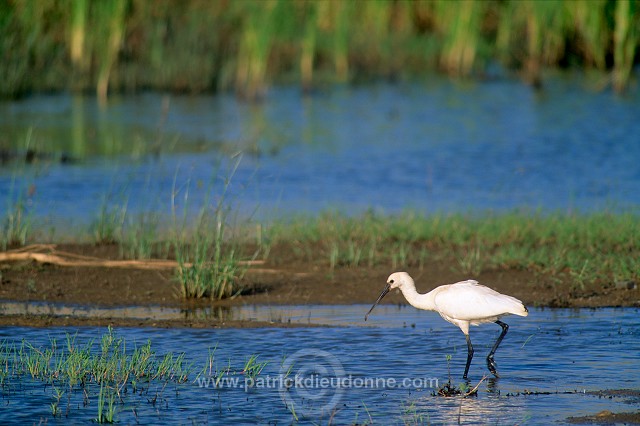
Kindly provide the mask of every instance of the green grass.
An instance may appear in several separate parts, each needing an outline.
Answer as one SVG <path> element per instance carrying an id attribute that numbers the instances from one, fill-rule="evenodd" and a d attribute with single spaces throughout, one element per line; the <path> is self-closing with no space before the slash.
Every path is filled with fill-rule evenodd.
<path id="1" fill-rule="evenodd" d="M 4 216 L 0 216 L 0 245 L 4 251 L 9 247 L 24 245 L 30 237 L 33 231 L 33 218 L 30 210 L 28 206 L 30 203 L 29 189 L 22 191 L 16 189 L 15 177 L 12 182 Z"/>
<path id="2" fill-rule="evenodd" d="M 32 230 L 32 217 L 26 206 L 24 199 L 20 198 L 11 205 L 8 208 L 3 219 L 2 227 L 0 230 L 0 239 L 3 251 L 12 246 L 20 246 L 24 245 L 29 237 Z"/>
<path id="3" fill-rule="evenodd" d="M 152 212 L 132 216 L 127 211 L 126 203 L 114 203 L 111 197 L 105 197 L 90 231 L 91 242 L 119 244 L 121 257 L 134 259 L 167 258 L 176 259 L 175 280 L 183 299 L 206 298 L 217 300 L 237 296 L 242 290 L 242 280 L 248 269 L 248 261 L 260 256 L 274 265 L 291 259 L 326 267 L 330 273 L 340 268 L 386 267 L 390 269 L 422 269 L 437 261 L 470 278 L 492 271 L 523 270 L 544 275 L 556 284 L 563 283 L 581 291 L 592 285 L 606 287 L 620 281 L 640 279 L 640 223 L 637 212 L 620 213 L 596 212 L 585 214 L 544 213 L 532 211 L 516 211 L 500 213 L 422 215 L 412 211 L 386 216 L 369 212 L 353 217 L 332 212 L 306 217 L 298 217 L 257 225 L 250 220 L 239 222 L 228 199 L 228 189 L 240 161 L 240 157 L 221 178 L 214 176 L 208 185 L 175 182 L 172 191 L 172 213 L 169 219 Z M 27 193 L 11 198 L 3 220 L 0 237 L 3 248 L 34 242 L 39 232 L 34 228 Z M 190 191 L 205 191 L 204 201 L 194 217 L 189 211 Z"/>
<path id="4" fill-rule="evenodd" d="M 242 371 L 242 372 L 252 383 L 258 375 L 259 376 L 268 363 L 268 361 L 264 361 L 262 362 L 258 361 L 258 355 L 254 354 L 248 358 Z"/>
<path id="5" fill-rule="evenodd" d="M 189 202 L 190 180 L 180 187 L 174 182 L 172 193 L 172 246 L 178 266 L 175 276 L 178 282 L 182 297 L 186 299 L 207 297 L 213 300 L 236 297 L 242 290 L 241 281 L 247 269 L 247 265 L 242 263 L 240 237 L 234 233 L 236 228 L 229 226 L 232 221 L 231 209 L 226 197 L 231 180 L 241 161 L 241 157 L 237 157 L 235 162 L 227 173 L 220 192 L 215 203 L 209 203 L 209 193 L 215 185 L 215 180 L 210 183 L 211 187 L 205 190 L 205 201 L 195 220 L 191 219 L 188 213 Z M 183 197 L 181 215 L 178 215 L 177 198 Z M 253 257 L 257 257 L 257 251 Z"/>
<path id="6" fill-rule="evenodd" d="M 610 284 L 615 281 L 640 278 L 640 226 L 637 214 L 611 214 L 607 213 L 573 214 L 515 212 L 474 216 L 460 214 L 423 216 L 410 212 L 399 215 L 383 217 L 370 213 L 351 218 L 338 214 L 328 213 L 318 217 L 300 218 L 273 227 L 275 240 L 282 246 L 295 244 L 302 261 L 307 257 L 306 253 L 315 251 L 320 259 L 324 259 L 329 268 L 357 266 L 361 264 L 362 253 L 373 250 L 367 257 L 367 266 L 388 265 L 394 268 L 407 267 L 423 267 L 427 259 L 434 261 L 454 260 L 455 269 L 472 277 L 491 270 L 523 269 L 559 277 L 583 289 L 586 282 Z"/>
<path id="7" fill-rule="evenodd" d="M 103 381 L 100 385 L 100 390 L 98 396 L 98 412 L 97 417 L 95 420 L 96 423 L 114 423 L 115 415 L 115 394 L 114 389 L 106 386 Z M 107 407 L 105 411 L 105 403 L 109 405 Z"/>
<path id="8" fill-rule="evenodd" d="M 190 191 L 194 191 L 190 177 L 182 185 L 174 181 L 171 197 L 172 214 L 169 219 L 151 211 L 133 215 L 128 212 L 126 200 L 119 204 L 112 195 L 103 197 L 103 201 L 89 230 L 91 241 L 95 244 L 118 244 L 121 257 L 129 259 L 172 258 L 179 264 L 175 271 L 175 279 L 178 284 L 178 291 L 184 299 L 208 298 L 215 300 L 236 297 L 242 290 L 241 281 L 248 268 L 246 260 L 253 260 L 261 253 L 267 257 L 271 247 L 268 227 L 256 226 L 253 238 L 255 242 L 252 256 L 244 255 L 247 239 L 251 239 L 248 231 L 253 225 L 250 221 L 245 225 L 235 226 L 231 206 L 227 201 L 226 194 L 232 178 L 241 160 L 239 155 L 220 185 L 214 172 L 211 182 L 205 187 L 199 182 L 194 187 L 204 195 L 204 202 L 195 216 L 190 211 Z M 215 202 L 208 201 L 215 198 Z"/>
<path id="9" fill-rule="evenodd" d="M 109 327 L 94 339 L 79 341 L 77 334 L 68 334 L 62 339 L 51 338 L 47 343 L 35 344 L 26 340 L 0 341 L 0 387 L 5 398 L 25 398 L 32 394 L 43 393 L 51 398 L 43 402 L 54 418 L 82 421 L 74 411 L 85 410 L 84 419 L 99 423 L 119 423 L 119 415 L 131 417 L 132 410 L 136 421 L 146 421 L 135 412 L 141 407 L 163 405 L 153 410 L 153 415 L 161 415 L 163 409 L 168 409 L 172 395 L 179 399 L 183 391 L 190 392 L 196 385 L 208 392 L 226 385 L 222 380 L 227 377 L 248 388 L 260 388 L 256 382 L 267 366 L 273 366 L 276 371 L 280 364 L 263 360 L 256 354 L 217 364 L 216 347 L 209 348 L 208 353 L 201 354 L 203 366 L 196 368 L 184 352 L 158 353 L 158 349 L 149 340 L 141 345 L 126 339 Z"/>
<path id="10" fill-rule="evenodd" d="M 254 259 L 258 254 L 275 265 L 290 258 L 325 266 L 330 272 L 337 269 L 386 266 L 391 269 L 424 268 L 430 262 L 444 262 L 450 264 L 452 269 L 470 277 L 497 270 L 527 270 L 582 289 L 589 283 L 606 286 L 618 281 L 640 279 L 640 228 L 637 214 L 629 213 L 549 214 L 526 212 L 491 213 L 475 216 L 459 214 L 423 216 L 410 212 L 394 216 L 382 216 L 371 213 L 350 217 L 335 213 L 325 213 L 318 216 L 284 220 L 256 228 L 249 224 L 232 225 L 229 207 L 220 205 L 212 209 L 203 209 L 193 222 L 185 215 L 182 220 L 174 218 L 174 224 L 169 236 L 158 234 L 160 217 L 150 214 L 131 221 L 119 209 L 102 211 L 102 221 L 92 227 L 95 242 L 119 242 L 122 256 L 127 258 L 144 259 L 152 257 L 175 258 L 179 265 L 174 274 L 183 298 L 201 298 L 222 299 L 236 296 L 242 291 L 242 279 L 248 269 L 246 260 Z M 6 217 L 2 237 L 3 246 L 26 244 L 28 235 L 36 232 L 19 204 Z M 124 233 L 120 225 L 127 222 Z"/>
<path id="11" fill-rule="evenodd" d="M 53 338 L 49 347 L 36 347 L 26 341 L 18 346 L 8 346 L 5 341 L 0 347 L 0 357 L 4 366 L 10 374 L 20 376 L 27 374 L 32 378 L 60 386 L 73 387 L 93 383 L 120 388 L 137 380 L 169 380 L 181 383 L 186 381 L 191 367 L 184 365 L 184 354 L 167 353 L 162 359 L 158 358 L 152 350 L 150 341 L 143 345 L 127 351 L 125 340 L 110 328 L 101 337 L 99 351 L 94 348 L 94 340 L 82 345 L 77 344 L 75 335 L 68 335 L 63 345 Z"/>
<path id="12" fill-rule="evenodd" d="M 208 218 L 199 220 L 197 231 L 188 240 L 176 240 L 173 245 L 175 252 L 176 259 L 179 265 L 176 271 L 176 278 L 180 286 L 182 297 L 187 298 L 201 298 L 206 297 L 218 300 L 237 296 L 241 290 L 240 281 L 247 268 L 239 261 L 241 260 L 234 243 L 225 241 L 224 226 L 221 219 L 211 224 Z"/>
<path id="13" fill-rule="evenodd" d="M 3 341 L 0 345 L 0 385 L 8 389 L 14 379 L 22 381 L 27 377 L 50 386 L 53 401 L 50 405 L 51 412 L 54 417 L 62 415 L 62 411 L 71 409 L 60 407 L 64 395 L 81 392 L 84 396 L 85 405 L 97 400 L 97 416 L 94 420 L 99 423 L 112 423 L 117 421 L 117 412 L 129 390 L 135 393 L 139 385 L 148 388 L 153 382 L 182 384 L 188 381 L 193 367 L 185 362 L 185 354 L 167 353 L 163 356 L 159 356 L 152 350 L 150 341 L 139 347 L 128 348 L 126 340 L 118 335 L 109 327 L 101 337 L 97 346 L 93 340 L 83 344 L 77 344 L 75 335 L 68 335 L 63 343 L 51 338 L 49 345 L 43 346 L 36 346 L 24 340 L 19 344 Z"/>
<path id="14" fill-rule="evenodd" d="M 240 282 L 248 268 L 240 261 L 248 259 L 240 254 L 250 246 L 265 259 L 277 264 L 282 252 L 301 261 L 325 265 L 329 271 L 344 268 L 387 266 L 392 269 L 423 268 L 429 262 L 448 262 L 454 270 L 470 277 L 476 277 L 484 272 L 499 270 L 526 270 L 536 274 L 543 274 L 581 289 L 588 283 L 607 285 L 623 280 L 639 280 L 640 274 L 640 228 L 637 214 L 630 213 L 613 214 L 607 213 L 572 214 L 524 212 L 490 213 L 472 216 L 460 214 L 422 216 L 411 211 L 394 216 L 381 216 L 369 212 L 355 218 L 330 212 L 313 217 L 301 217 L 257 227 L 255 244 L 249 244 L 251 225 L 228 228 L 229 211 L 218 209 L 213 217 L 206 211 L 201 212 L 193 232 L 171 242 L 170 246 L 180 264 L 176 274 L 184 298 L 210 297 L 217 299 L 236 296 L 241 289 Z"/>
<path id="15" fill-rule="evenodd" d="M 90 232 L 93 238 L 94 244 L 108 244 L 120 242 L 122 239 L 123 228 L 127 214 L 127 208 L 126 203 L 122 205 L 114 204 L 110 197 L 104 196 L 100 208 L 96 217 L 90 227 Z"/>
<path id="16" fill-rule="evenodd" d="M 170 249 L 170 244 L 166 242 L 162 244 L 159 237 L 160 225 L 160 215 L 153 213 L 142 213 L 132 217 L 126 217 L 124 226 L 122 229 L 122 236 L 119 242 L 121 255 L 123 258 L 134 259 L 166 258 Z"/>

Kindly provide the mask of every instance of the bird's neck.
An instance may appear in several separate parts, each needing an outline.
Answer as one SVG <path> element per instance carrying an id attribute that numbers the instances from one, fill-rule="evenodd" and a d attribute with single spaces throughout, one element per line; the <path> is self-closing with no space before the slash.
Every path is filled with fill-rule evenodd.
<path id="1" fill-rule="evenodd" d="M 424 310 L 435 310 L 434 296 L 433 291 L 425 294 L 419 294 L 414 286 L 404 286 L 401 290 L 404 296 L 408 303 L 416 308 Z"/>

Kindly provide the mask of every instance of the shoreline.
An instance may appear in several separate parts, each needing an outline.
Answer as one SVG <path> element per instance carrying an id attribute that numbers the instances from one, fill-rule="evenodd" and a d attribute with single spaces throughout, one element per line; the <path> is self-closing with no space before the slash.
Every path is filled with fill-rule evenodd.
<path id="1" fill-rule="evenodd" d="M 300 260 L 282 255 L 272 255 L 268 260 L 256 267 L 250 267 L 242 280 L 243 293 L 235 298 L 213 301 L 209 299 L 182 300 L 173 269 L 142 269 L 118 267 L 84 266 L 62 266 L 28 259 L 24 260 L 0 262 L 0 301 L 28 302 L 101 308 L 132 307 L 160 307 L 191 311 L 199 309 L 222 309 L 246 305 L 272 306 L 277 305 L 331 305 L 372 304 L 380 293 L 388 276 L 393 271 L 391 266 L 343 266 L 332 269 L 320 262 Z M 401 268 L 411 273 L 420 292 L 425 292 L 436 286 L 468 279 L 477 279 L 480 283 L 521 300 L 529 307 L 563 308 L 640 307 L 640 288 L 634 281 L 624 285 L 589 283 L 580 288 L 568 282 L 560 282 L 558 277 L 519 268 L 493 268 L 472 276 L 457 271 L 453 259 L 447 262 L 431 261 L 420 267 Z M 103 312 L 100 317 L 30 313 L 23 315 L 0 313 L 0 326 L 33 326 L 37 327 L 66 326 L 180 327 L 205 328 L 236 327 L 294 327 L 319 325 L 247 320 L 227 320 L 223 318 L 117 318 Z M 81 244 L 60 247 L 79 256 L 107 259 L 117 259 L 118 247 Z M 386 304 L 406 305 L 402 294 L 389 294 Z"/>

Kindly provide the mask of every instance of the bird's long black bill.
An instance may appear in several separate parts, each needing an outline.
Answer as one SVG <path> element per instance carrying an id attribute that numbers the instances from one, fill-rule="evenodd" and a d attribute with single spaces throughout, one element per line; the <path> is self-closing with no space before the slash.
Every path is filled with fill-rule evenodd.
<path id="1" fill-rule="evenodd" d="M 383 298 L 385 297 L 390 290 L 390 284 L 387 283 L 384 289 L 369 311 L 367 313 L 364 318 L 366 322 L 369 315 Z"/>

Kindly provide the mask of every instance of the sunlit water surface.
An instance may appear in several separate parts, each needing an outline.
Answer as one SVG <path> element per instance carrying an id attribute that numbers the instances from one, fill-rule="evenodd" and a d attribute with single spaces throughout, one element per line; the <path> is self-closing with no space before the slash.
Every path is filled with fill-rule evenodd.
<path id="1" fill-rule="evenodd" d="M 366 323 L 362 319 L 369 306 L 309 307 L 305 316 L 302 307 L 251 307 L 242 309 L 257 319 L 274 318 L 297 323 L 330 324 L 334 327 L 231 329 L 160 329 L 118 328 L 115 333 L 125 338 L 130 349 L 150 339 L 157 355 L 185 352 L 197 372 L 207 365 L 209 349 L 216 347 L 214 370 L 230 367 L 240 382 L 216 388 L 196 379 L 196 373 L 183 385 L 152 383 L 142 397 L 129 394 L 117 407 L 116 420 L 122 424 L 149 423 L 292 424 L 296 416 L 302 424 L 313 422 L 340 424 L 371 422 L 382 424 L 548 424 L 565 421 L 567 417 L 594 414 L 601 411 L 628 412 L 638 410 L 638 397 L 600 397 L 593 392 L 612 389 L 637 389 L 639 381 L 640 328 L 637 309 L 559 310 L 532 309 L 528 318 L 508 318 L 511 329 L 495 356 L 501 378 L 482 381 L 476 398 L 446 398 L 434 395 L 435 380 L 440 386 L 448 380 L 447 355 L 451 355 L 450 367 L 453 383 L 459 384 L 466 357 L 466 346 L 462 333 L 435 314 L 422 312 L 409 307 L 379 306 Z M 68 414 L 53 419 L 49 405 L 53 400 L 52 387 L 22 377 L 6 380 L 2 390 L 1 423 L 23 424 L 41 421 L 51 423 L 88 422 L 97 416 L 97 400 L 83 406 L 81 390 L 74 393 Z M 50 345 L 51 338 L 66 343 L 66 332 L 75 335 L 76 345 L 98 338 L 107 330 L 103 328 L 56 329 L 8 327 L 0 330 L 0 339 L 19 344 L 24 339 L 37 347 Z M 337 374 L 350 379 L 345 388 L 283 387 L 276 381 L 294 361 L 291 374 L 317 372 L 327 377 Z M 498 326 L 486 325 L 471 330 L 476 354 L 470 370 L 471 385 L 475 385 L 487 371 L 484 358 L 499 331 Z M 251 388 L 241 373 L 245 362 L 254 354 L 268 363 Z M 366 378 L 378 380 L 379 387 L 363 385 Z M 389 387 L 390 380 L 398 386 Z"/>
<path id="2" fill-rule="evenodd" d="M 294 88 L 273 88 L 265 102 L 255 105 L 239 102 L 232 96 L 172 96 L 153 93 L 112 98 L 107 109 L 99 109 L 94 99 L 63 95 L 37 96 L 14 102 L 0 101 L 0 207 L 10 209 L 20 200 L 34 218 L 59 233 L 82 229 L 96 217 L 102 205 L 122 206 L 128 214 L 197 212 L 202 206 L 216 203 L 228 177 L 228 199 L 235 211 L 261 219 L 336 208 L 353 215 L 368 209 L 388 214 L 411 208 L 424 213 L 505 210 L 516 208 L 570 211 L 627 210 L 640 206 L 640 102 L 637 91 L 622 97 L 590 90 L 580 78 L 551 79 L 542 93 L 506 80 L 459 86 L 436 78 L 431 83 L 345 87 L 303 96 Z M 230 366 L 238 373 L 252 354 L 269 362 L 259 377 L 280 378 L 287 358 L 306 370 L 329 374 L 335 369 L 350 378 L 410 381 L 408 387 L 350 387 L 341 390 L 270 387 L 207 387 L 195 381 L 180 385 L 151 384 L 146 393 L 119 403 L 116 418 L 121 424 L 152 423 L 291 424 L 297 416 L 301 422 L 404 424 L 546 424 L 604 410 L 619 412 L 638 410 L 638 400 L 629 397 L 601 398 L 589 392 L 639 387 L 640 335 L 637 309 L 567 310 L 532 310 L 529 318 L 515 318 L 496 358 L 502 377 L 481 382 L 477 398 L 434 397 L 433 378 L 441 385 L 448 379 L 447 354 L 454 383 L 458 383 L 466 357 L 466 345 L 461 332 L 435 315 L 389 306 L 378 307 L 366 325 L 362 318 L 369 306 L 250 307 L 187 312 L 165 308 L 124 307 L 99 311 L 81 306 L 5 303 L 2 312 L 163 319 L 190 316 L 333 326 L 329 327 L 191 330 L 118 328 L 117 332 L 129 342 L 143 344 L 150 338 L 157 353 L 184 352 L 197 371 L 206 364 L 209 348 L 216 347 L 216 368 Z M 98 415 L 95 399 L 84 407 L 81 392 L 71 393 L 68 414 L 51 417 L 52 388 L 23 376 L 3 382 L 0 423 L 88 423 Z M 83 344 L 107 331 L 96 328 L 43 329 L 8 327 L 0 330 L 0 339 L 19 344 L 23 338 L 36 346 L 77 333 L 76 342 Z M 473 386 L 487 373 L 484 359 L 500 327 L 489 325 L 471 331 L 477 354 L 470 372 Z M 30 165 L 20 160 L 32 149 L 41 154 Z"/>
<path id="3" fill-rule="evenodd" d="M 11 154 L 32 148 L 51 155 L 28 164 L 15 160 L 0 165 L 0 205 L 9 205 L 22 195 L 31 212 L 58 227 L 92 221 L 103 204 L 126 207 L 128 213 L 153 212 L 169 215 L 173 207 L 195 213 L 204 204 L 215 204 L 227 178 L 231 178 L 227 200 L 240 214 L 261 218 L 339 209 L 353 215 L 367 209 L 389 214 L 411 208 L 425 213 L 506 210 L 521 208 L 568 211 L 629 210 L 640 205 L 640 119 L 640 91 L 621 96 L 592 90 L 585 80 L 575 75 L 549 80 L 543 92 L 509 80 L 459 85 L 436 78 L 427 84 L 383 84 L 335 88 L 304 97 L 297 88 L 274 88 L 262 104 L 244 104 L 231 95 L 205 96 L 173 96 L 154 93 L 113 97 L 106 109 L 99 109 L 94 99 L 66 95 L 36 96 L 16 102 L 0 102 L 0 148 Z M 234 174 L 233 166 L 239 158 L 240 163 Z"/>

